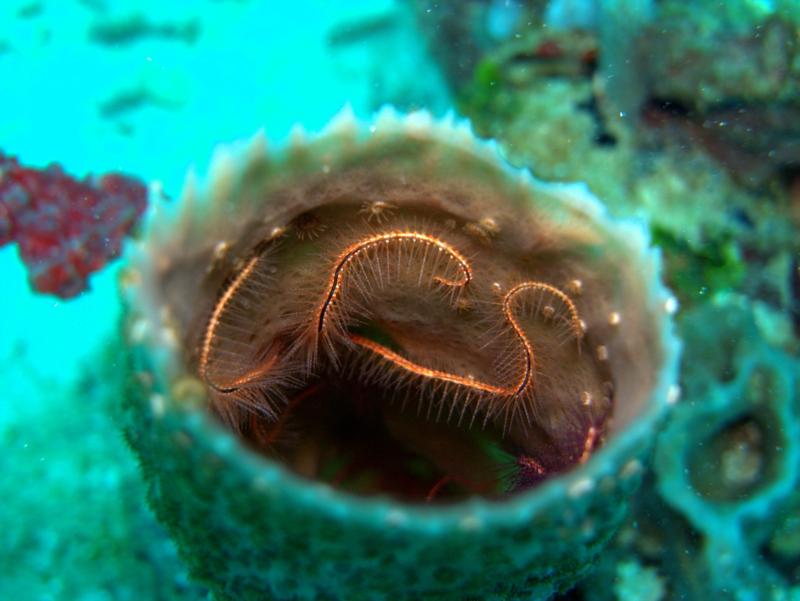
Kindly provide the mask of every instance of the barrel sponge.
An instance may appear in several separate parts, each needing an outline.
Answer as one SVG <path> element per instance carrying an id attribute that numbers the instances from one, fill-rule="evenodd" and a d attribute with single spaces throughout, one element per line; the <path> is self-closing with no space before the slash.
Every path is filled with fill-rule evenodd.
<path id="1" fill-rule="evenodd" d="M 180 203 L 153 205 L 123 278 L 125 355 L 131 374 L 124 398 L 124 431 L 141 464 L 153 509 L 170 531 L 194 577 L 209 586 L 219 599 L 545 599 L 583 576 L 627 513 L 626 500 L 637 487 L 653 434 L 678 393 L 675 385 L 679 348 L 670 318 L 676 303 L 660 282 L 660 260 L 640 223 L 613 220 L 583 185 L 548 185 L 506 164 L 493 144 L 476 140 L 468 124 L 419 112 L 402 116 L 388 107 L 364 123 L 345 110 L 317 136 L 295 129 L 282 149 L 268 149 L 263 136 L 216 151 L 207 182 L 190 174 Z"/>
<path id="2" fill-rule="evenodd" d="M 738 295 L 726 294 L 685 314 L 681 329 L 685 333 L 686 349 L 682 371 L 684 395 L 659 439 L 654 464 L 659 495 L 698 532 L 701 544 L 692 566 L 707 575 L 702 581 L 708 596 L 721 598 L 750 599 L 778 598 L 797 585 L 800 554 L 796 544 L 784 544 L 793 536 L 789 516 L 796 513 L 800 475 L 800 422 L 798 398 L 800 362 L 789 353 L 768 343 L 759 331 L 752 301 Z M 674 574 L 675 581 L 688 580 L 688 575 Z"/>

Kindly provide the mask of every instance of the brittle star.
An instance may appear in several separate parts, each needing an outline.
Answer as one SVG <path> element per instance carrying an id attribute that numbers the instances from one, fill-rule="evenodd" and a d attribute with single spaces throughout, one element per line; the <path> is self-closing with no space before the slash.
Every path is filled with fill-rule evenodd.
<path id="1" fill-rule="evenodd" d="M 320 305 L 317 318 L 317 333 L 322 334 L 325 328 L 329 312 L 338 297 L 347 268 L 362 255 L 382 245 L 389 244 L 394 242 L 426 245 L 444 253 L 456 263 L 462 275 L 460 279 L 453 280 L 436 276 L 435 281 L 450 287 L 465 287 L 472 281 L 472 270 L 466 258 L 456 249 L 448 243 L 428 234 L 410 231 L 412 232 L 390 232 L 373 235 L 349 246 L 338 256 L 330 276 L 326 296 Z"/>
<path id="2" fill-rule="evenodd" d="M 224 313 L 236 295 L 253 272 L 263 254 L 259 253 L 250 258 L 228 286 L 214 307 L 206 327 L 200 349 L 199 371 L 202 378 L 214 392 L 225 395 L 233 394 L 242 388 L 261 379 L 268 373 L 274 369 L 280 357 L 277 348 L 273 348 L 267 356 L 258 366 L 239 376 L 224 385 L 214 382 L 209 374 L 210 357 Z"/>
<path id="3" fill-rule="evenodd" d="M 441 370 L 437 370 L 421 365 L 370 339 L 357 334 L 349 334 L 350 339 L 358 345 L 378 355 L 385 360 L 402 369 L 419 377 L 462 386 L 475 391 L 514 400 L 522 398 L 533 388 L 533 376 L 535 369 L 535 354 L 534 349 L 513 311 L 512 302 L 517 295 L 528 290 L 541 290 L 552 294 L 561 300 L 567 307 L 573 332 L 579 339 L 582 335 L 581 322 L 575 305 L 567 295 L 554 286 L 542 282 L 528 281 L 520 284 L 511 289 L 503 298 L 502 310 L 505 318 L 514 333 L 521 348 L 523 361 L 522 373 L 517 383 L 511 386 L 501 386 Z"/>

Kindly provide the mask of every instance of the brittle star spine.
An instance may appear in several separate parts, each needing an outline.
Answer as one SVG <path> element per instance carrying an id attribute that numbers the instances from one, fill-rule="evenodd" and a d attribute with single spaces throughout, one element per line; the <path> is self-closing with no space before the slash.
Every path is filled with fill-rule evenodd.
<path id="1" fill-rule="evenodd" d="M 373 352 L 397 366 L 424 378 L 433 379 L 465 386 L 487 393 L 508 396 L 513 389 L 505 388 L 448 372 L 425 367 L 406 358 L 394 351 L 366 337 L 355 334 L 349 334 L 350 339 L 356 344 Z"/>
<path id="2" fill-rule="evenodd" d="M 515 316 L 512 307 L 513 299 L 519 294 L 528 290 L 541 290 L 551 293 L 565 303 L 570 314 L 573 332 L 579 339 L 582 334 L 578 312 L 572 300 L 558 288 L 542 282 L 525 282 L 514 287 L 504 296 L 502 310 L 505 318 L 520 343 L 524 359 L 524 367 L 519 382 L 514 386 L 504 387 L 440 370 L 429 368 L 407 359 L 398 353 L 368 338 L 355 334 L 350 334 L 350 338 L 354 343 L 375 353 L 396 366 L 421 377 L 459 385 L 481 392 L 508 398 L 519 398 L 533 385 L 534 363 L 535 354 L 533 347 Z"/>
<path id="3" fill-rule="evenodd" d="M 278 354 L 273 354 L 267 362 L 237 378 L 226 386 L 221 386 L 212 381 L 208 374 L 209 366 L 209 359 L 219 325 L 223 314 L 228 305 L 254 270 L 261 255 L 257 254 L 251 258 L 237 275 L 227 288 L 215 306 L 209 319 L 201 347 L 199 370 L 205 382 L 216 392 L 222 394 L 232 394 L 245 385 L 253 381 L 271 369 L 278 359 Z"/>
<path id="4" fill-rule="evenodd" d="M 328 292 L 320 307 L 317 322 L 317 332 L 321 334 L 325 328 L 329 311 L 335 301 L 341 289 L 343 278 L 348 266 L 362 254 L 382 245 L 394 242 L 409 242 L 423 244 L 434 248 L 446 254 L 456 262 L 462 274 L 461 279 L 451 280 L 437 276 L 435 280 L 444 285 L 454 287 L 463 287 L 469 284 L 472 279 L 472 272 L 469 262 L 458 250 L 448 243 L 428 234 L 417 232 L 389 232 L 371 236 L 349 246 L 338 256 L 329 281 Z"/>
<path id="5" fill-rule="evenodd" d="M 530 281 L 521 283 L 514 287 L 504 296 L 502 309 L 505 317 L 523 349 L 525 366 L 523 375 L 516 390 L 512 396 L 521 395 L 532 382 L 534 370 L 534 349 L 514 315 L 511 304 L 516 295 L 527 290 L 541 290 L 551 293 L 566 305 L 570 314 L 573 332 L 579 339 L 582 334 L 578 312 L 572 300 L 558 288 L 543 282 Z"/>

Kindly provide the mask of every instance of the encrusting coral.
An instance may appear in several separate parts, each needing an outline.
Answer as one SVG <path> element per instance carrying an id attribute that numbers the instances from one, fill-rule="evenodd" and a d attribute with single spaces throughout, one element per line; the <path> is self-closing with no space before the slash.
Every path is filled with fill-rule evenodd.
<path id="1" fill-rule="evenodd" d="M 665 598 L 709 598 L 742 601 L 795 599 L 800 591 L 800 547 L 797 536 L 798 480 L 800 476 L 800 420 L 798 416 L 798 362 L 793 341 L 785 348 L 766 342 L 770 335 L 758 321 L 758 304 L 740 294 L 724 293 L 682 314 L 680 328 L 685 344 L 681 378 L 683 395 L 657 442 L 654 462 L 635 503 L 633 515 L 604 553 L 596 571 L 580 586 L 587 601 L 603 601 L 626 598 L 614 593 L 611 584 L 620 580 L 620 571 L 630 564 L 637 565 L 639 586 L 656 577 Z"/>
<path id="2" fill-rule="evenodd" d="M 634 511 L 588 577 L 568 597 L 590 601 L 621 599 L 796 599 L 800 593 L 800 555 L 797 442 L 797 343 L 800 290 L 798 264 L 798 118 L 798 2 L 558 2 L 535 3 L 514 21 L 516 29 L 490 47 L 478 44 L 487 36 L 452 28 L 459 21 L 480 29 L 481 19 L 457 20 L 455 11 L 427 10 L 429 3 L 416 1 L 418 21 L 451 84 L 457 104 L 481 134 L 496 139 L 512 163 L 527 166 L 544 180 L 584 181 L 614 215 L 644 216 L 665 259 L 664 278 L 681 302 L 680 331 L 685 345 L 681 402 L 674 410 L 672 422 L 659 431 L 657 460 L 633 503 Z M 515 3 L 459 2 L 459 14 L 509 7 Z M 641 25 L 622 6 L 651 7 L 649 22 Z M 450 60 L 462 69 L 456 78 L 447 67 Z M 577 5 L 592 9 L 588 21 Z"/>
<path id="3" fill-rule="evenodd" d="M 654 467 L 658 480 L 658 492 L 672 509 L 684 515 L 703 541 L 695 559 L 710 595 L 741 600 L 790 598 L 789 589 L 795 584 L 793 595 L 797 595 L 797 575 L 782 574 L 781 562 L 797 564 L 798 550 L 782 553 L 770 549 L 773 538 L 781 536 L 780 519 L 796 505 L 800 462 L 800 421 L 798 417 L 798 359 L 763 340 L 755 320 L 752 302 L 736 295 L 722 295 L 712 303 L 687 313 L 683 326 L 687 341 L 687 354 L 682 375 L 687 401 L 678 408 L 658 443 Z M 709 354 L 707 331 L 713 331 L 723 347 Z"/>
<path id="4" fill-rule="evenodd" d="M 132 372 L 125 429 L 149 483 L 151 505 L 173 534 L 192 572 L 221 598 L 328 599 L 535 599 L 569 587 L 589 566 L 625 514 L 625 498 L 635 488 L 653 428 L 676 395 L 677 346 L 669 317 L 676 303 L 659 282 L 659 262 L 640 224 L 613 221 L 581 185 L 545 185 L 506 165 L 492 145 L 476 141 L 467 125 L 416 113 L 403 117 L 386 108 L 370 123 L 360 123 L 346 110 L 318 137 L 309 139 L 297 129 L 283 151 L 268 152 L 261 136 L 239 149 L 219 151 L 204 194 L 191 176 L 176 215 L 156 206 L 122 285 L 127 307 L 125 329 Z"/>
<path id="5" fill-rule="evenodd" d="M 67 299 L 76 296 L 88 287 L 88 277 L 120 254 L 122 243 L 146 208 L 148 187 L 139 179 L 118 173 L 110 173 L 97 177 L 88 177 L 81 181 L 69 176 L 57 165 L 53 164 L 44 169 L 37 169 L 21 165 L 17 159 L 0 151 L 0 246 L 16 241 L 22 261 L 29 271 L 29 279 L 33 290 Z"/>

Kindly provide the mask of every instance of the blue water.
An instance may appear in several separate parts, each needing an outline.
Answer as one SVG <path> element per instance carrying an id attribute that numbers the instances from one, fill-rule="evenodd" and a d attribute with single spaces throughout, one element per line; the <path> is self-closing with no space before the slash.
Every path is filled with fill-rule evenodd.
<path id="1" fill-rule="evenodd" d="M 117 170 L 160 182 L 167 194 L 178 196 L 187 169 L 193 164 L 203 171 L 216 144 L 237 139 L 263 128 L 279 141 L 298 120 L 310 129 L 318 129 L 347 102 L 366 112 L 372 99 L 369 57 L 363 56 L 334 56 L 327 47 L 328 32 L 366 14 L 378 14 L 391 10 L 391 2 L 350 2 L 345 8 L 321 0 L 275 4 L 268 2 L 138 3 L 110 2 L 108 12 L 100 18 L 79 2 L 47 4 L 35 18 L 21 19 L 16 15 L 25 2 L 4 2 L 1 8 L 2 37 L 13 49 L 0 56 L 3 119 L 0 128 L 3 149 L 35 167 L 58 161 L 68 172 L 79 175 Z M 39 375 L 64 382 L 74 375 L 76 364 L 90 354 L 96 341 L 113 329 L 116 312 L 114 269 L 92 278 L 93 292 L 67 304 L 31 294 L 11 245 L 0 250 L 4 279 L 3 314 L 17 316 L 1 323 L 0 356 L 10 356 L 21 344 Z M 86 39 L 93 22 L 125 18 L 132 14 L 143 14 L 154 23 L 198 21 L 202 33 L 194 44 L 148 37 L 126 45 L 101 45 Z M 99 108 L 111 98 L 144 87 L 165 103 L 152 102 L 109 118 L 102 115 Z"/>
<path id="2" fill-rule="evenodd" d="M 460 53 L 469 46 L 485 51 L 514 40 L 527 6 L 542 6 L 546 30 L 590 29 L 619 53 L 636 51 L 630 36 L 661 7 L 680 3 L 622 0 L 527 2 L 511 0 L 474 1 L 476 18 L 464 25 L 462 35 L 475 35 L 474 43 L 451 47 L 448 57 L 429 52 L 407 6 L 430 5 L 429 13 L 462 4 L 384 0 L 294 0 L 290 3 L 267 0 L 3 0 L 0 4 L 0 149 L 34 168 L 57 162 L 73 176 L 118 171 L 135 175 L 177 200 L 187 171 L 205 172 L 215 146 L 265 131 L 270 144 L 279 145 L 298 121 L 314 132 L 347 103 L 361 116 L 389 103 L 403 110 L 426 108 L 439 116 L 456 105 L 443 73 L 457 79 Z M 114 355 L 106 352 L 119 329 L 117 282 L 125 259 L 115 261 L 90 278 L 90 289 L 68 302 L 32 291 L 13 243 L 0 248 L 0 518 L 0 600 L 204 599 L 208 593 L 190 580 L 170 540 L 147 508 L 139 472 L 115 422 Z M 797 340 L 800 285 L 796 224 L 800 222 L 800 138 L 796 125 L 800 111 L 800 19 L 796 2 L 736 1 L 708 10 L 746 37 L 750 21 L 759 23 L 778 9 L 796 15 L 774 52 L 793 52 L 777 107 L 787 115 L 766 136 L 767 110 L 742 137 L 708 141 L 710 133 L 727 126 L 725 118 L 688 124 L 684 114 L 663 116 L 678 135 L 687 135 L 725 167 L 686 158 L 700 175 L 688 181 L 656 181 L 682 198 L 696 193 L 696 203 L 646 207 L 639 213 L 657 217 L 656 237 L 668 253 L 698 261 L 669 274 L 700 311 L 687 342 L 691 356 L 710 363 L 744 339 L 752 357 L 742 350 L 741 373 L 760 357 L 795 387 L 795 393 L 772 388 L 769 402 L 784 411 L 771 433 L 794 432 L 798 426 Z M 665 492 L 652 481 L 637 510 L 656 524 L 659 536 L 638 538 L 639 520 L 621 534 L 612 557 L 574 599 L 654 600 L 711 598 L 700 561 L 728 565 L 745 582 L 775 581 L 770 598 L 756 586 L 734 584 L 724 598 L 758 601 L 800 599 L 800 502 L 796 493 L 798 466 L 775 478 L 775 498 L 756 494 L 733 535 L 708 536 L 692 519 L 706 511 L 721 512 L 720 524 L 749 502 L 745 493 L 718 505 L 687 490 Z M 694 221 L 717 210 L 720 221 L 774 239 L 782 254 L 766 257 L 764 247 L 741 249 L 735 233 L 707 253 Z M 722 413 L 739 406 L 747 385 L 732 375 L 720 385 L 700 368 L 686 376 L 699 392 L 690 402 L 719 401 Z M 798 455 L 797 445 L 750 454 L 747 428 L 732 433 L 731 474 L 747 474 L 748 460 Z M 606 96 L 626 107 L 640 103 L 645 95 L 627 61 L 604 66 L 629 89 L 608 87 Z M 790 156 L 767 180 L 744 186 L 735 178 L 765 155 L 779 151 Z M 540 59 L 527 47 L 515 54 L 516 77 Z M 575 120 L 599 119 L 597 107 L 586 101 L 575 112 Z M 722 184 L 733 191 L 730 206 L 708 203 Z M 757 150 L 733 157 L 719 150 L 752 143 Z M 595 131 L 597 148 L 615 143 L 612 132 Z M 149 30 L 130 40 L 122 34 L 132 23 Z M 543 88 L 557 103 L 561 83 L 555 79 Z M 594 153 L 586 168 L 605 172 L 606 164 Z M 757 62 L 766 82 L 780 68 Z M 663 542 L 678 530 L 689 534 L 673 547 Z M 554 138 L 560 145 L 574 130 L 558 126 Z M 479 112 L 483 98 L 478 92 L 465 105 Z M 752 106 L 773 108 L 767 91 Z M 743 110 L 726 99 L 718 111 Z M 655 160 L 649 184 L 663 176 Z M 755 273 L 764 273 L 763 286 L 747 281 Z M 713 481 L 714 465 L 697 471 Z M 651 140 L 644 155 L 664 150 Z M 112 27 L 122 28 L 121 39 L 109 40 Z M 695 417 L 688 409 L 677 409 L 690 424 Z M 748 328 L 734 329 L 741 311 Z M 637 21 L 625 27 L 633 5 Z M 678 236 L 670 226 L 685 219 Z M 674 427 L 666 435 L 684 441 Z M 671 449 L 659 449 L 665 465 Z M 495 81 L 481 80 L 492 94 Z M 494 63 L 479 63 L 491 75 Z M 592 597 L 598 582 L 607 588 Z M 641 191 L 632 185 L 621 196 Z"/>

